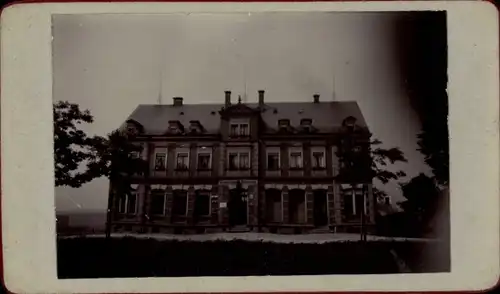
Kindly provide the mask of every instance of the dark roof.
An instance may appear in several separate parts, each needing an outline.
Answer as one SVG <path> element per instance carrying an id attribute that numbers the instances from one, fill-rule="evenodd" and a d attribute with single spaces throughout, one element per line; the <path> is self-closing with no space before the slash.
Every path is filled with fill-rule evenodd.
<path id="1" fill-rule="evenodd" d="M 307 102 L 294 102 L 266 103 L 264 109 L 261 113 L 262 119 L 269 129 L 278 129 L 278 119 L 289 119 L 291 127 L 299 127 L 301 119 L 305 118 L 312 119 L 312 125 L 321 132 L 331 132 L 340 127 L 344 119 L 351 116 L 357 119 L 356 123 L 361 127 L 366 128 L 365 120 L 357 103 L 349 101 L 318 102 L 317 103 Z M 146 134 L 157 135 L 164 134 L 167 129 L 169 121 L 177 120 L 187 128 L 192 120 L 198 120 L 208 133 L 217 133 L 220 125 L 220 117 L 219 112 L 224 105 L 222 104 L 185 104 L 181 106 L 165 105 L 139 105 L 129 117 L 127 121 L 132 120 L 142 125 Z M 255 109 L 259 105 L 255 103 L 244 104 Z"/>

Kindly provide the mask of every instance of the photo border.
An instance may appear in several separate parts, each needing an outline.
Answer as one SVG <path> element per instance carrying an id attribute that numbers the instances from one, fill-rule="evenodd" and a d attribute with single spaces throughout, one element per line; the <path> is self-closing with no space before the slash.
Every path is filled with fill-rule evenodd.
<path id="1" fill-rule="evenodd" d="M 396 291 L 477 291 L 492 287 L 498 283 L 500 254 L 499 181 L 499 167 L 500 139 L 499 134 L 498 13 L 495 6 L 485 1 L 452 1 L 366 2 L 294 2 L 279 1 L 266 3 L 225 1 L 196 3 L 188 1 L 164 3 L 151 2 L 121 3 L 65 3 L 55 1 L 25 1 L 4 7 L 1 16 L 2 33 L 1 38 L 1 178 L 2 270 L 5 287 L 13 293 L 58 292 L 114 293 L 127 292 L 172 293 L 189 292 L 271 292 Z M 449 119 L 450 146 L 451 236 L 452 273 L 426 274 L 399 274 L 377 275 L 294 276 L 290 277 L 215 277 L 112 279 L 57 279 L 55 256 L 54 178 L 53 174 L 51 20 L 51 14 L 122 13 L 160 13 L 177 12 L 184 13 L 188 9 L 191 13 L 287 11 L 291 12 L 324 10 L 347 11 L 381 11 L 446 10 L 448 27 Z M 477 201 L 471 200 L 469 195 L 492 195 Z M 45 2 L 44 5 L 22 4 Z M 24 221 L 16 221 L 21 214 Z M 39 196 L 42 190 L 48 195 Z M 33 152 L 33 146 L 37 146 L 37 152 Z"/>

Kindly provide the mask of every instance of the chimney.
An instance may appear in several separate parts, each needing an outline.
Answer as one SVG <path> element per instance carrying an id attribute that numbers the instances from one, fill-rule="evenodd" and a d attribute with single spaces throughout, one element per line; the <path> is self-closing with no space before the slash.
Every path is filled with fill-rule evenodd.
<path id="1" fill-rule="evenodd" d="M 183 104 L 183 98 L 181 97 L 174 97 L 173 100 L 173 106 L 182 106 Z"/>
<path id="2" fill-rule="evenodd" d="M 319 101 L 320 95 L 318 94 L 314 94 L 313 97 L 313 102 L 315 103 L 319 103 Z"/>
<path id="3" fill-rule="evenodd" d="M 231 91 L 225 91 L 225 107 L 227 107 L 231 105 Z"/>
<path id="4" fill-rule="evenodd" d="M 259 99 L 258 100 L 259 106 L 263 106 L 264 104 L 264 96 L 265 92 L 264 90 L 260 90 L 258 91 L 258 95 Z"/>

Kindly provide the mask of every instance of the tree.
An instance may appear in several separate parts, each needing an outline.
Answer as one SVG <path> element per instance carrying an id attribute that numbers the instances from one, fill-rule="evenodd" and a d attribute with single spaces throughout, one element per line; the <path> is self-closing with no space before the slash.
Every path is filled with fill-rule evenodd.
<path id="1" fill-rule="evenodd" d="M 389 164 L 395 164 L 399 162 L 408 162 L 400 148 L 392 148 L 386 149 L 379 147 L 382 143 L 379 139 L 370 140 L 371 134 L 361 131 L 344 131 L 341 141 L 340 147 L 337 153 L 341 165 L 337 179 L 340 182 L 351 184 L 354 191 L 354 186 L 361 183 L 363 184 L 363 195 L 365 195 L 366 184 L 372 183 L 374 179 L 379 180 L 382 184 L 386 184 L 391 181 L 406 176 L 405 172 L 401 170 L 392 171 L 388 169 Z M 362 240 L 366 240 L 365 223 L 364 210 L 361 214 L 361 230 Z M 373 189 L 374 196 L 378 198 L 386 195 L 385 191 L 378 189 Z"/>
<path id="2" fill-rule="evenodd" d="M 93 156 L 90 150 L 93 140 L 87 136 L 81 128 L 81 124 L 89 124 L 93 122 L 93 117 L 88 110 L 81 110 L 77 104 L 73 104 L 66 101 L 60 101 L 53 104 L 54 149 L 55 171 L 55 187 L 60 186 L 79 187 L 84 183 L 82 175 L 86 171 L 84 166 L 87 161 L 92 159 Z"/>
<path id="3" fill-rule="evenodd" d="M 427 226 L 436 213 L 438 201 L 440 196 L 440 191 L 436 184 L 435 180 L 432 178 L 422 173 L 408 181 L 410 182 L 400 184 L 404 197 L 407 199 L 399 204 L 410 219 L 414 221 L 417 228 L 420 233 L 424 232 L 427 228 Z"/>
<path id="4" fill-rule="evenodd" d="M 85 123 L 89 124 L 93 122 L 93 117 L 89 110 L 80 110 L 78 104 L 73 104 L 66 101 L 61 101 L 53 104 L 54 128 L 54 150 L 56 186 L 66 186 L 77 188 L 97 178 L 106 177 L 110 180 L 110 188 L 108 204 L 108 216 L 107 235 L 109 235 L 109 225 L 112 214 L 111 208 L 114 207 L 119 198 L 131 194 L 131 177 L 138 173 L 145 173 L 148 164 L 138 156 L 142 150 L 141 146 L 132 143 L 131 139 L 133 135 L 121 130 L 116 130 L 107 135 L 107 137 L 95 136 L 89 138 L 79 126 Z"/>
<path id="5" fill-rule="evenodd" d="M 142 151 L 142 145 L 134 144 L 131 140 L 133 136 L 122 130 L 116 130 L 107 135 L 107 138 L 99 137 L 94 137 L 91 144 L 93 156 L 87 166 L 87 171 L 81 175 L 82 181 L 86 181 L 100 177 L 107 177 L 110 181 L 110 186 L 108 198 L 108 208 L 106 230 L 106 236 L 110 237 L 110 225 L 115 212 L 113 207 L 116 207 L 120 198 L 132 194 L 131 182 L 134 175 L 146 173 L 147 169 L 147 162 L 138 156 Z"/>
<path id="6" fill-rule="evenodd" d="M 439 185 L 447 186 L 449 181 L 449 141 L 447 119 L 447 113 L 443 111 L 441 115 L 436 115 L 434 119 L 429 119 L 423 122 L 422 132 L 418 136 L 419 151 L 425 156 L 425 161 L 431 168 L 436 180 Z"/>

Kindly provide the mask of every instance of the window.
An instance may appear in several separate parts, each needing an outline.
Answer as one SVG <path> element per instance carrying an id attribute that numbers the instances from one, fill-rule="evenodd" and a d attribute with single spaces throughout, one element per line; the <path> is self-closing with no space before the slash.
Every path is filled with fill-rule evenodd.
<path id="1" fill-rule="evenodd" d="M 247 123 L 234 123 L 230 125 L 230 136 L 233 137 L 245 137 L 249 136 L 249 124 Z"/>
<path id="2" fill-rule="evenodd" d="M 151 206 L 150 210 L 152 215 L 164 215 L 165 207 L 165 192 L 161 190 L 153 190 L 151 193 Z"/>
<path id="3" fill-rule="evenodd" d="M 131 154 L 131 158 L 135 159 L 139 159 L 140 157 L 140 152 L 138 151 L 132 151 Z"/>
<path id="4" fill-rule="evenodd" d="M 315 169 L 321 169 L 325 168 L 325 155 L 323 151 L 313 151 L 312 154 L 312 167 Z"/>
<path id="5" fill-rule="evenodd" d="M 391 198 L 389 196 L 385 196 L 387 197 L 384 197 L 384 202 L 386 205 L 390 205 L 391 203 Z"/>
<path id="6" fill-rule="evenodd" d="M 118 212 L 124 214 L 122 213 L 126 213 L 126 206 L 127 200 L 127 196 L 125 196 L 127 195 L 123 196 L 119 199 Z"/>
<path id="7" fill-rule="evenodd" d="M 248 153 L 240 153 L 239 157 L 240 163 L 240 169 L 248 169 L 250 168 L 249 155 Z"/>
<path id="8" fill-rule="evenodd" d="M 280 119 L 278 122 L 279 127 L 282 128 L 287 128 L 290 124 L 290 120 L 288 119 Z"/>
<path id="9" fill-rule="evenodd" d="M 175 190 L 173 194 L 173 201 L 172 214 L 178 216 L 185 216 L 187 213 L 187 191 L 183 190 Z"/>
<path id="10" fill-rule="evenodd" d="M 155 170 L 157 171 L 161 171 L 166 169 L 166 153 L 163 152 L 159 152 L 155 154 Z"/>
<path id="11" fill-rule="evenodd" d="M 353 216 L 354 214 L 354 205 L 353 201 L 354 201 L 351 190 L 345 190 L 347 191 L 343 191 L 343 196 L 344 210 L 344 214 L 348 216 Z"/>
<path id="12" fill-rule="evenodd" d="M 310 132 L 312 129 L 312 119 L 302 119 L 300 123 L 303 131 L 306 132 Z"/>
<path id="13" fill-rule="evenodd" d="M 238 154 L 236 153 L 231 153 L 229 154 L 228 163 L 228 168 L 231 170 L 237 170 L 238 168 Z"/>
<path id="14" fill-rule="evenodd" d="M 363 196 L 362 191 L 361 189 L 356 189 L 354 193 L 352 189 L 348 189 L 343 191 L 344 208 L 344 213 L 349 216 L 360 216 L 363 211 L 366 215 L 366 201 Z"/>
<path id="15" fill-rule="evenodd" d="M 361 191 L 356 191 L 355 198 L 355 209 L 354 214 L 359 216 L 360 215 L 363 213 L 363 210 L 366 214 L 366 209 L 364 208 L 365 204 L 362 193 Z"/>
<path id="16" fill-rule="evenodd" d="M 302 153 L 300 152 L 291 152 L 290 155 L 290 168 L 294 169 L 298 169 L 302 168 Z"/>
<path id="17" fill-rule="evenodd" d="M 168 133 L 173 134 L 180 134 L 183 132 L 183 128 L 182 124 L 178 121 L 169 121 L 168 132 Z"/>
<path id="18" fill-rule="evenodd" d="M 231 170 L 237 170 L 242 169 L 240 170 L 249 169 L 250 167 L 250 162 L 249 153 L 247 152 L 230 152 L 228 156 L 228 169 Z"/>
<path id="19" fill-rule="evenodd" d="M 127 208 L 127 213 L 130 214 L 136 214 L 137 212 L 137 194 L 130 194 L 132 195 L 128 195 Z"/>
<path id="20" fill-rule="evenodd" d="M 209 153 L 199 153 L 198 156 L 197 168 L 200 170 L 207 170 L 211 169 L 211 154 Z"/>
<path id="21" fill-rule="evenodd" d="M 279 161 L 279 153 L 277 152 L 269 152 L 267 155 L 267 169 L 270 170 L 278 170 L 280 166 Z"/>
<path id="22" fill-rule="evenodd" d="M 194 214 L 197 216 L 207 216 L 211 214 L 210 209 L 210 195 L 209 191 L 196 191 Z"/>
<path id="23" fill-rule="evenodd" d="M 230 135 L 231 137 L 235 137 L 238 136 L 238 124 L 231 124 Z"/>
<path id="24" fill-rule="evenodd" d="M 186 152 L 178 153 L 177 154 L 177 158 L 176 169 L 181 170 L 188 170 L 189 168 L 189 154 Z"/>
<path id="25" fill-rule="evenodd" d="M 202 127 L 199 121 L 193 120 L 191 122 L 190 120 L 190 125 L 189 129 L 191 133 L 195 134 L 200 133 L 202 133 Z"/>
<path id="26" fill-rule="evenodd" d="M 245 136 L 249 136 L 249 125 L 247 124 L 240 124 L 240 136 L 247 137 Z"/>

